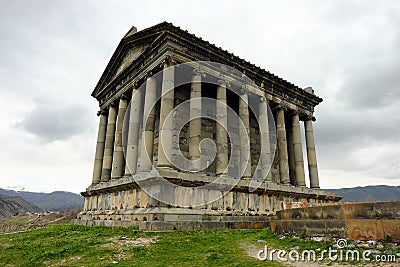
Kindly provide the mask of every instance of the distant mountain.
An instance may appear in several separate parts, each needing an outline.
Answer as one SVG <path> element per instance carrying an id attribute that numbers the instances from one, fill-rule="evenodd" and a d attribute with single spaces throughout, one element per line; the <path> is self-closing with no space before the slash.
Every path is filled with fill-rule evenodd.
<path id="1" fill-rule="evenodd" d="M 37 206 L 43 210 L 62 210 L 78 208 L 83 208 L 83 198 L 81 195 L 69 192 L 61 191 L 57 191 L 50 193 L 42 193 L 23 191 L 19 191 L 3 189 L 0 188 L 0 194 L 8 196 L 18 196 L 31 203 Z"/>
<path id="2" fill-rule="evenodd" d="M 37 206 L 30 203 L 22 198 L 18 196 L 11 196 L 1 195 L 0 193 L 0 217 L 6 217 L 24 213 L 29 212 L 39 212 L 40 208 Z"/>
<path id="3" fill-rule="evenodd" d="M 377 186 L 370 186 L 349 188 L 335 189 L 324 189 L 327 191 L 335 193 L 344 198 L 340 202 L 353 202 L 357 201 L 362 202 L 368 202 L 387 201 L 400 200 L 400 186 L 393 186 L 379 185 Z"/>

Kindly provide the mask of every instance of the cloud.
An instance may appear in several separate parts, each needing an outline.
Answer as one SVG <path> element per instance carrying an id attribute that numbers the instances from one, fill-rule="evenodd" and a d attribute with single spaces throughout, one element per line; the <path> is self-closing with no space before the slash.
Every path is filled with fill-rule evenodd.
<path id="1" fill-rule="evenodd" d="M 364 37 L 357 41 L 357 49 L 348 58 L 344 59 L 344 71 L 345 75 L 343 87 L 337 95 L 343 103 L 347 104 L 347 109 L 375 109 L 383 108 L 396 103 L 400 96 L 400 77 L 399 73 L 400 67 L 400 55 L 399 51 L 400 43 L 400 32 L 399 28 L 390 25 L 400 25 L 400 14 L 393 14 L 389 11 L 381 22 L 370 25 L 372 29 L 368 34 L 368 39 Z"/>
<path id="2" fill-rule="evenodd" d="M 62 107 L 52 106 L 45 104 L 38 104 L 32 111 L 28 112 L 22 121 L 16 123 L 15 127 L 24 131 L 37 137 L 42 141 L 47 143 L 59 140 L 66 140 L 72 137 L 88 130 L 88 127 L 92 127 L 92 115 L 89 110 L 81 106 L 70 106 Z"/>

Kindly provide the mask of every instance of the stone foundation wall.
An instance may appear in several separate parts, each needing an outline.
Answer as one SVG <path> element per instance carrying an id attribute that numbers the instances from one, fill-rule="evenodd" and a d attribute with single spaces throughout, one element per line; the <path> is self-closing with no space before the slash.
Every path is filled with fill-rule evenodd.
<path id="1" fill-rule="evenodd" d="M 222 191 L 213 188 L 200 197 L 210 204 L 196 207 L 180 207 L 163 203 L 151 197 L 135 183 L 132 177 L 126 177 L 118 180 L 111 180 L 110 182 L 89 187 L 84 193 L 84 210 L 78 215 L 78 219 L 86 222 L 82 224 L 96 225 L 100 221 L 116 221 L 130 225 L 136 225 L 140 222 L 165 221 L 173 222 L 190 221 L 200 222 L 209 221 L 218 221 L 229 222 L 234 217 L 243 217 L 238 221 L 252 221 L 255 217 L 259 221 L 264 221 L 276 212 L 282 208 L 282 202 L 304 202 L 310 205 L 314 205 L 337 201 L 336 196 L 330 196 L 322 190 L 271 183 L 264 183 L 254 192 L 248 192 L 249 181 L 241 181 L 229 192 L 224 195 Z M 190 185 L 191 181 L 194 185 L 197 181 L 206 182 L 211 182 L 213 178 L 205 175 L 177 173 L 176 171 L 162 171 L 164 179 L 173 179 L 174 183 Z M 178 192 L 169 195 L 190 200 L 197 198 L 195 191 L 191 194 L 184 195 Z M 175 189 L 180 191 L 180 186 Z M 164 189 L 159 189 L 162 193 Z M 215 196 L 223 196 L 218 198 Z"/>
<path id="2" fill-rule="evenodd" d="M 323 236 L 327 235 L 354 240 L 376 240 L 384 238 L 388 236 L 394 241 L 400 241 L 400 202 L 379 202 L 377 203 L 346 203 L 326 204 L 316 207 L 312 207 L 284 210 L 278 211 L 275 218 L 270 223 L 271 230 L 279 234 L 292 233 L 305 233 L 310 236 Z"/>
<path id="3" fill-rule="evenodd" d="M 382 202 L 372 203 L 368 202 L 344 203 L 327 204 L 316 207 L 312 207 L 293 209 L 278 211 L 276 214 L 278 219 L 284 220 L 297 219 L 311 220 L 332 219 L 400 219 L 400 201 L 395 202 Z"/>

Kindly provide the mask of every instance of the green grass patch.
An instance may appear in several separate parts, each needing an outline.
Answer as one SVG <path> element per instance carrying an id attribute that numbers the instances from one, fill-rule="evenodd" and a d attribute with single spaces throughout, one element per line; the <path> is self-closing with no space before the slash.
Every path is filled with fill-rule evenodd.
<path id="1" fill-rule="evenodd" d="M 270 229 L 250 230 L 216 229 L 204 229 L 189 231 L 151 232 L 140 231 L 133 227 L 92 227 L 60 224 L 12 234 L 0 234 L 0 266 L 285 266 L 277 261 L 261 261 L 255 258 L 258 251 L 267 245 L 269 249 L 282 249 L 289 251 L 294 248 L 300 252 L 307 250 L 321 251 L 332 247 L 332 243 L 314 241 L 309 239 L 289 235 L 282 237 L 272 233 Z M 392 248 L 392 253 L 398 253 L 398 248 Z M 364 248 L 354 248 L 362 252 Z M 329 260 L 323 262 L 329 265 Z"/>
<path id="2" fill-rule="evenodd" d="M 277 262 L 263 262 L 248 256 L 246 250 L 248 245 L 254 245 L 256 249 L 260 249 L 265 245 L 256 241 L 261 238 L 272 237 L 278 240 L 276 236 L 271 233 L 269 229 L 257 230 L 239 230 L 225 229 L 163 232 L 147 232 L 139 231 L 134 228 L 111 227 L 90 227 L 74 225 L 49 225 L 45 227 L 25 232 L 9 234 L 0 234 L 0 265 L 19 266 L 173 266 L 283 266 Z"/>

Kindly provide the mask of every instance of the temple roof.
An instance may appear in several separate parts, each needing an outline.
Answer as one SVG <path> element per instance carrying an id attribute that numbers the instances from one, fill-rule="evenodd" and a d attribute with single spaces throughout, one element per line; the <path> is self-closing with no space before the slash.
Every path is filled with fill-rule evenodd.
<path id="1" fill-rule="evenodd" d="M 224 49 L 182 29 L 166 21 L 156 25 L 137 32 L 135 27 L 132 27 L 125 35 L 120 42 L 102 75 L 92 94 L 95 97 L 100 90 L 110 84 L 115 77 L 111 77 L 112 75 L 116 76 L 115 71 L 128 48 L 141 43 L 147 43 L 151 49 L 153 43 L 155 43 L 164 36 L 169 35 L 173 36 L 175 39 L 184 40 L 198 50 L 207 51 L 209 60 L 226 64 L 231 66 L 243 72 L 252 79 L 256 80 L 257 78 L 264 77 L 266 82 L 273 82 L 281 87 L 295 91 L 296 95 L 308 95 L 312 100 L 314 106 L 323 100 L 309 91 L 306 91 L 290 82 L 281 78 L 280 77 L 233 54 Z"/>

